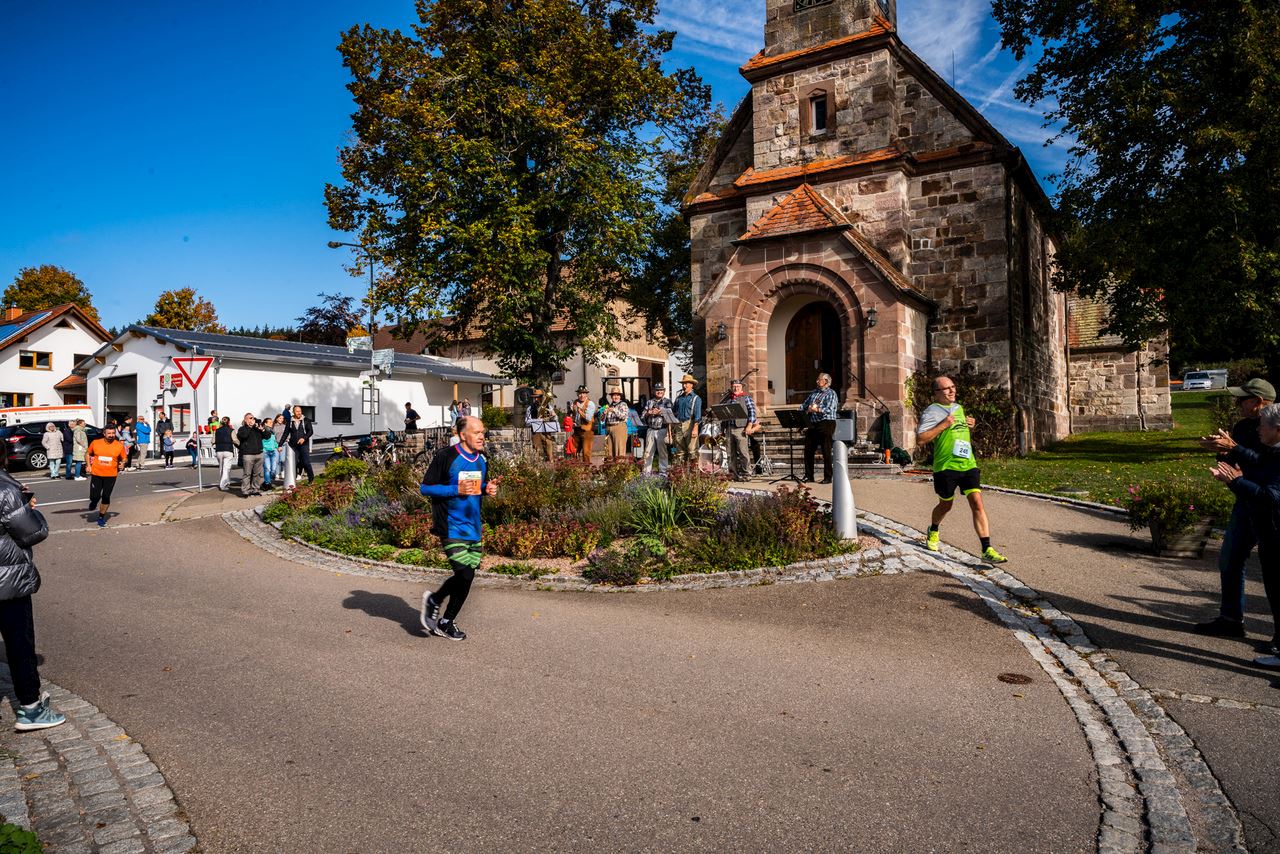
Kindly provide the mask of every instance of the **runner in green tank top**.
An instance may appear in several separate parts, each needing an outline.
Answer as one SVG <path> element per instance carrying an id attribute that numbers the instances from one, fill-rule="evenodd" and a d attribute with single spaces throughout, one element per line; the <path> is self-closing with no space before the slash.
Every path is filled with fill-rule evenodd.
<path id="1" fill-rule="evenodd" d="M 933 383 L 934 402 L 922 414 L 917 430 L 918 441 L 923 444 L 933 443 L 934 488 L 939 500 L 933 511 L 925 547 L 932 551 L 938 551 L 940 547 L 939 525 L 951 508 L 957 487 L 968 500 L 972 513 L 974 526 L 980 540 L 983 559 L 993 563 L 1002 563 L 1008 560 L 991 546 L 988 520 L 982 501 L 980 475 L 971 441 L 971 429 L 976 423 L 956 401 L 956 385 L 950 377 L 937 377 Z"/>

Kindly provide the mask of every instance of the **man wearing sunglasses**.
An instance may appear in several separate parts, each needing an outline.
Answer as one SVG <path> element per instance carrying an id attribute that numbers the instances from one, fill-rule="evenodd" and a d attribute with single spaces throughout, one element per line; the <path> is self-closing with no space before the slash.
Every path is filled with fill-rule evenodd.
<path id="1" fill-rule="evenodd" d="M 968 500 L 972 514 L 974 527 L 980 539 L 983 559 L 991 563 L 1004 563 L 1007 559 L 991 546 L 988 520 L 982 501 L 979 471 L 972 447 L 970 430 L 976 425 L 975 419 L 964 414 L 963 407 L 956 402 L 957 392 L 955 383 L 951 378 L 943 376 L 935 379 L 933 385 L 934 402 L 922 413 L 916 436 L 922 444 L 933 443 L 933 472 L 934 488 L 939 500 L 932 513 L 926 546 L 932 552 L 940 549 L 939 524 L 952 507 L 957 487 Z"/>

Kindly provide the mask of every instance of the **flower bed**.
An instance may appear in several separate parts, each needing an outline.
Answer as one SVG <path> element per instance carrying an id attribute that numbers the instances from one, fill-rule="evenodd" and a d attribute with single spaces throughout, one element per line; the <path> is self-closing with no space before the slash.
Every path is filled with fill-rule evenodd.
<path id="1" fill-rule="evenodd" d="M 490 474 L 499 484 L 498 496 L 485 499 L 483 513 L 486 560 L 481 569 L 507 575 L 577 575 L 599 584 L 627 585 L 665 580 L 680 574 L 736 571 L 826 558 L 854 551 L 858 545 L 835 537 L 829 517 L 803 488 L 769 495 L 728 496 L 726 478 L 691 467 L 674 467 L 666 477 L 642 475 L 636 463 L 621 460 L 593 468 L 574 460 L 555 464 L 493 460 Z M 267 507 L 263 519 L 280 524 L 281 534 L 353 557 L 421 566 L 447 566 L 440 544 L 431 531 L 430 502 L 416 493 L 417 475 L 406 465 L 373 472 L 356 460 L 329 467 L 325 474 Z"/>

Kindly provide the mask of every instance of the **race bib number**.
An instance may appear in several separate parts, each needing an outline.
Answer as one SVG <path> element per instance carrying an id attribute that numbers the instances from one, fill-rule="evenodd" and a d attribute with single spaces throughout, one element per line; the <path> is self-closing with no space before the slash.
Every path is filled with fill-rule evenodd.
<path id="1" fill-rule="evenodd" d="M 957 440 L 954 444 L 952 452 L 952 456 L 958 459 L 968 459 L 972 458 L 972 451 L 970 442 L 963 440 Z"/>
<path id="2" fill-rule="evenodd" d="M 117 459 L 113 456 L 99 456 L 98 461 L 102 463 L 110 463 Z"/>
<path id="3" fill-rule="evenodd" d="M 481 486 L 482 474 L 478 471 L 464 471 L 459 473 L 458 478 L 458 489 L 460 494 L 465 495 L 479 495 Z"/>

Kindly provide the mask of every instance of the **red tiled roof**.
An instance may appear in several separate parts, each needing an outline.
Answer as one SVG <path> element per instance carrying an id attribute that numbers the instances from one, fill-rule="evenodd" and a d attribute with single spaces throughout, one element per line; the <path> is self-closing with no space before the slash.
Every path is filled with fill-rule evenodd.
<path id="1" fill-rule="evenodd" d="M 758 185 L 798 178 L 805 178 L 853 166 L 892 160 L 902 156 L 902 152 L 896 147 L 888 147 L 852 155 L 847 155 L 762 171 L 757 171 L 751 166 L 734 182 L 734 186 L 741 189 Z"/>
<path id="2" fill-rule="evenodd" d="M 740 240 L 750 241 L 837 227 L 848 227 L 848 223 L 831 204 L 806 182 L 801 185 L 754 222 Z"/>
<path id="3" fill-rule="evenodd" d="M 787 52 L 773 56 L 767 56 L 763 50 L 740 68 L 740 73 L 745 75 L 758 69 L 800 58 L 878 36 L 885 35 L 893 30 L 892 24 L 885 18 L 877 16 L 870 28 L 862 32 L 846 36 L 807 48 Z"/>
<path id="4" fill-rule="evenodd" d="M 87 387 L 87 378 L 73 373 L 54 385 L 55 390 L 63 391 L 81 388 Z"/>

